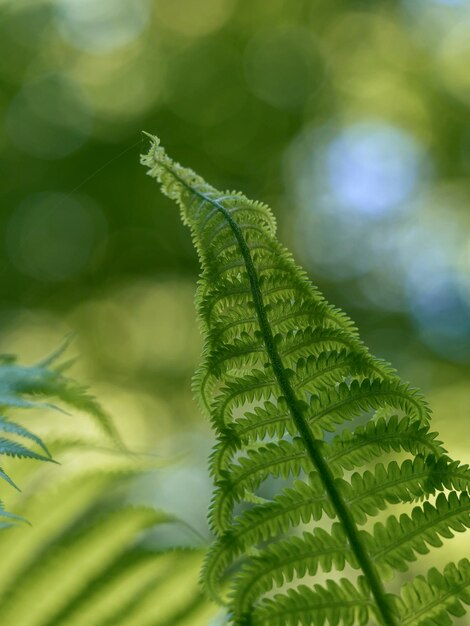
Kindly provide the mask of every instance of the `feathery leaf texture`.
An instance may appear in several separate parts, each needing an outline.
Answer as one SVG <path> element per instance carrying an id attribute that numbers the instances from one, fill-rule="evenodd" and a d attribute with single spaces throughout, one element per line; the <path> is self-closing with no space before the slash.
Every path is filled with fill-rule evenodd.
<path id="1" fill-rule="evenodd" d="M 41 438 L 22 425 L 5 417 L 5 413 L 15 410 L 41 408 L 63 411 L 54 401 L 64 404 L 74 409 L 86 412 L 96 420 L 102 431 L 116 443 L 121 443 L 111 420 L 95 399 L 89 394 L 85 388 L 63 373 L 67 365 L 58 361 L 71 341 L 67 339 L 61 346 L 50 355 L 33 366 L 22 366 L 17 364 L 15 357 L 8 355 L 0 356 L 0 455 L 26 459 L 53 462 L 53 459 L 46 445 Z M 0 528 L 8 527 L 24 520 L 19 516 L 7 513 L 0 503 Z M 17 485 L 5 471 L 0 468 L 0 477 L 14 488 L 19 489 Z"/>
<path id="2" fill-rule="evenodd" d="M 385 583 L 394 573 L 408 571 L 409 563 L 470 526 L 470 468 L 450 458 L 430 428 L 430 410 L 419 392 L 402 382 L 393 368 L 370 354 L 347 315 L 328 304 L 275 236 L 275 220 L 269 208 L 236 192 L 220 192 L 167 156 L 156 137 L 151 137 L 151 148 L 141 160 L 167 196 L 179 205 L 183 222 L 188 225 L 203 268 L 195 300 L 204 338 L 203 362 L 194 379 L 194 389 L 215 430 L 217 441 L 210 461 L 216 489 L 209 517 L 216 539 L 206 559 L 202 577 L 210 596 L 227 604 L 234 626 L 349 626 L 378 622 L 383 626 L 447 624 L 465 612 L 464 604 L 469 604 L 470 566 L 468 561 L 448 565 L 441 574 L 435 569 L 403 586 L 399 595 L 388 594 Z M 352 578 L 307 584 L 319 572 L 341 572 L 346 567 L 353 572 Z M 392 506 L 408 504 L 412 512 L 395 515 Z M 382 521 L 367 523 L 380 513 Z"/>

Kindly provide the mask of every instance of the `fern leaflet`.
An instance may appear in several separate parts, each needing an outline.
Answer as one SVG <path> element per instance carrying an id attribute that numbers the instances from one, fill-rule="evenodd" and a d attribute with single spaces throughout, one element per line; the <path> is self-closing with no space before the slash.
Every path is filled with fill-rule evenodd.
<path id="1" fill-rule="evenodd" d="M 0 356 L 0 455 L 25 459 L 54 462 L 49 450 L 41 438 L 22 425 L 2 415 L 13 410 L 43 408 L 62 411 L 52 400 L 57 401 L 77 410 L 86 412 L 97 421 L 101 429 L 116 443 L 120 446 L 120 440 L 112 421 L 96 400 L 88 392 L 85 388 L 63 373 L 70 363 L 58 363 L 69 343 L 68 339 L 49 356 L 32 366 L 18 366 L 15 356 L 7 355 Z M 8 527 L 25 519 L 6 512 L 0 502 L 0 528 Z M 10 476 L 0 467 L 0 477 L 14 488 L 19 489 Z"/>

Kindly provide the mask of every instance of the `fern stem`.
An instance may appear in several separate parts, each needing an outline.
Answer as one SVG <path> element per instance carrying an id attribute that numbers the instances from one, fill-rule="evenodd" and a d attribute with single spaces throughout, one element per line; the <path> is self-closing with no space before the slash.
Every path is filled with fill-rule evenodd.
<path id="1" fill-rule="evenodd" d="M 380 616 L 384 626 L 399 626 L 387 601 L 386 592 L 379 575 L 362 542 L 354 519 L 335 484 L 334 477 L 327 463 L 321 453 L 307 422 L 304 417 L 298 400 L 288 378 L 276 345 L 266 312 L 257 274 L 249 247 L 239 226 L 221 203 L 192 187 L 172 169 L 162 162 L 163 167 L 173 176 L 189 191 L 221 212 L 228 223 L 238 243 L 247 271 L 258 321 L 267 352 L 275 375 L 299 434 L 304 444 L 311 462 L 320 475 L 326 491 L 336 511 L 338 518 L 343 525 L 351 547 L 368 582 Z"/>

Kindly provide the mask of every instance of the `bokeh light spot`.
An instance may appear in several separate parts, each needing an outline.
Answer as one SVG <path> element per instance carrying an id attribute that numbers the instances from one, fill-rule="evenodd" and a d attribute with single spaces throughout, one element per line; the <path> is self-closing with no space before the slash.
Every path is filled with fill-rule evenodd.
<path id="1" fill-rule="evenodd" d="M 438 50 L 438 67 L 440 71 L 440 77 L 445 87 L 457 98 L 467 104 L 470 104 L 470 73 L 468 68 L 470 67 L 470 14 L 467 19 L 450 29 L 442 40 Z"/>
<path id="2" fill-rule="evenodd" d="M 90 134 L 92 125 L 92 112 L 80 87 L 65 76 L 56 74 L 46 76 L 24 85 L 11 102 L 7 113 L 6 128 L 11 141 L 21 150 L 33 156 L 45 159 L 55 159 L 64 157 L 74 152 L 81 147 Z"/>
<path id="3" fill-rule="evenodd" d="M 437 4 L 448 5 L 452 6 L 455 5 L 463 5 L 469 2 L 467 1 L 469 0 L 432 0 L 433 2 Z"/>
<path id="4" fill-rule="evenodd" d="M 126 373 L 132 370 L 141 371 L 148 368 L 154 373 L 161 370 L 167 376 L 172 372 L 189 369 L 196 362 L 200 347 L 199 338 L 195 327 L 191 326 L 194 291 L 192 285 L 182 282 L 160 282 L 148 280 L 142 280 L 116 287 L 102 299 L 80 305 L 72 314 L 70 325 L 81 330 L 81 334 L 90 336 L 90 341 L 100 362 L 106 367 Z"/>
<path id="5" fill-rule="evenodd" d="M 151 12 L 151 3 L 147 0 L 98 0 L 58 0 L 56 7 L 56 21 L 63 37 L 76 48 L 95 53 L 107 53 L 131 42 L 141 35 L 149 20 Z"/>
<path id="6" fill-rule="evenodd" d="M 18 270 L 25 274 L 44 281 L 58 282 L 68 280 L 77 276 L 85 269 L 98 245 L 103 242 L 106 231 L 105 219 L 100 210 L 90 202 L 81 201 L 59 193 L 40 193 L 29 197 L 15 210 L 9 221 L 6 236 L 7 251 L 11 260 Z"/>
<path id="7" fill-rule="evenodd" d="M 193 38 L 206 35 L 221 28 L 230 17 L 235 5 L 235 0 L 177 0 L 157 0 L 156 7 L 156 15 L 157 23 L 160 23 L 171 31 Z"/>
<path id="8" fill-rule="evenodd" d="M 451 269 L 435 271 L 430 267 L 426 276 L 420 276 L 420 280 L 408 281 L 410 308 L 416 320 L 423 339 L 434 351 L 450 359 L 460 361 L 470 361 L 470 307 L 462 296 L 458 283 L 459 277 L 457 273 Z"/>
<path id="9" fill-rule="evenodd" d="M 394 208 L 408 198 L 414 190 L 421 167 L 422 154 L 419 146 L 413 138 L 404 131 L 384 123 L 360 123 L 345 129 L 330 145 L 326 156 L 329 183 L 333 194 L 340 204 L 356 212 L 369 215 L 382 214 Z"/>
<path id="10" fill-rule="evenodd" d="M 386 263 L 392 271 L 398 261 L 397 248 L 408 219 L 413 219 L 414 206 L 410 199 L 422 188 L 425 178 L 427 162 L 424 150 L 414 138 L 403 130 L 388 123 L 370 120 L 341 129 L 334 127 L 311 128 L 300 134 L 287 153 L 286 164 L 296 203 L 299 208 L 298 223 L 298 241 L 316 270 L 336 280 L 361 276 Z"/>

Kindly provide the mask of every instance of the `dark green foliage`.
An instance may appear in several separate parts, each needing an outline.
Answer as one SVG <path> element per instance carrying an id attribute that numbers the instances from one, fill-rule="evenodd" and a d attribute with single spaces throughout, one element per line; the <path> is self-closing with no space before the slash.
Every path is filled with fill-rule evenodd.
<path id="1" fill-rule="evenodd" d="M 367 624 L 376 621 L 384 626 L 448 624 L 470 600 L 469 563 L 449 564 L 441 574 L 435 569 L 403 586 L 399 596 L 387 593 L 385 581 L 447 538 L 470 527 L 469 468 L 450 459 L 429 428 L 430 410 L 418 391 L 401 382 L 393 368 L 369 354 L 348 317 L 327 303 L 275 237 L 275 221 L 269 208 L 236 192 L 219 192 L 193 172 L 173 163 L 153 137 L 151 150 L 141 159 L 161 185 L 163 192 L 179 204 L 183 220 L 189 227 L 203 267 L 197 295 L 197 307 L 205 342 L 203 363 L 195 378 L 195 390 L 211 420 L 218 440 L 210 463 L 216 486 L 209 520 L 217 538 L 205 562 L 203 577 L 209 594 L 228 604 L 234 626 L 306 626 Z M 305 579 L 320 572 L 342 571 L 346 566 L 354 572 L 345 580 L 314 584 Z M 415 504 L 409 513 L 394 514 L 392 506 Z M 389 514 L 373 526 L 365 524 L 384 510 Z M 325 517 L 333 518 L 333 525 L 322 524 Z M 265 487 L 278 489 L 273 497 Z"/>

